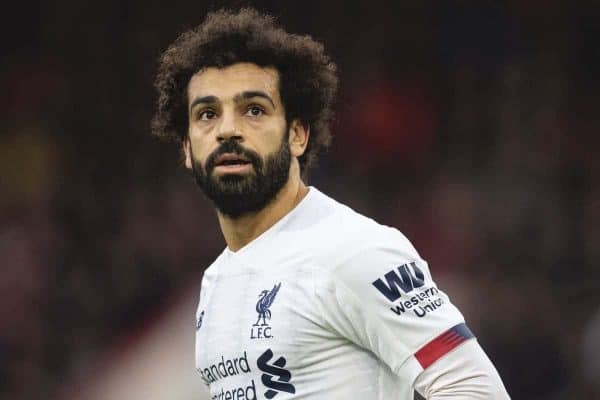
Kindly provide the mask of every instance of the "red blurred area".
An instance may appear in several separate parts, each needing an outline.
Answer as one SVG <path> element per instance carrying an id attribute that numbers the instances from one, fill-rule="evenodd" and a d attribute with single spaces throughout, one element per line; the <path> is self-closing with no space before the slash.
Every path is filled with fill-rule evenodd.
<path id="1" fill-rule="evenodd" d="M 437 116 L 431 101 L 423 89 L 417 86 L 403 85 L 391 80 L 381 79 L 362 87 L 356 88 L 348 102 L 346 110 L 341 116 L 340 140 L 358 162 L 367 164 L 375 168 L 397 164 L 417 165 L 427 162 L 430 156 Z"/>

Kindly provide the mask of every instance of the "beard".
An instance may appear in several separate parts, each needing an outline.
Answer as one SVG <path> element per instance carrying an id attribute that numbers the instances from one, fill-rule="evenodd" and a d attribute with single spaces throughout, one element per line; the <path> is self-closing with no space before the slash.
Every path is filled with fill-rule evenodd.
<path id="1" fill-rule="evenodd" d="M 287 134 L 284 134 L 282 142 L 278 149 L 263 160 L 258 153 L 244 148 L 234 137 L 224 142 L 207 158 L 204 168 L 201 162 L 197 161 L 192 154 L 192 171 L 197 184 L 205 195 L 221 213 L 231 218 L 236 218 L 262 210 L 273 200 L 288 181 L 291 162 L 291 155 L 287 138 Z M 252 165 L 253 171 L 244 175 L 230 173 L 220 176 L 214 176 L 215 160 L 224 153 L 231 153 L 245 157 Z"/>

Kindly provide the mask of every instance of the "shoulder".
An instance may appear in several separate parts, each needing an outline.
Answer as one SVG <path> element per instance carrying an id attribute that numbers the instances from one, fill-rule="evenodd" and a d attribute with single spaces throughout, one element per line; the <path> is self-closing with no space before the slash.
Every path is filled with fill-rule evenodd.
<path id="1" fill-rule="evenodd" d="M 219 273 L 219 271 L 227 256 L 227 249 L 224 249 L 218 257 L 204 270 L 202 278 L 202 285 L 203 287 L 208 285 L 215 281 Z"/>
<path id="2" fill-rule="evenodd" d="M 385 265 L 391 263 L 390 267 L 403 262 L 408 263 L 420 260 L 420 256 L 410 241 L 398 229 L 381 224 L 372 219 L 357 212 L 351 208 L 319 192 L 323 206 L 331 209 L 327 218 L 321 221 L 317 234 L 312 237 L 314 242 L 314 255 L 316 263 L 332 274 L 337 274 L 365 268 L 372 267 L 376 264 Z"/>

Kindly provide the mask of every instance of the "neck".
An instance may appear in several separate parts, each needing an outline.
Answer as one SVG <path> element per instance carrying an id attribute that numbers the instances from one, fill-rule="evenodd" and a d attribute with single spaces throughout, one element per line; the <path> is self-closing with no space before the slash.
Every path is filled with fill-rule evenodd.
<path id="1" fill-rule="evenodd" d="M 230 250 L 235 252 L 242 248 L 255 239 L 271 227 L 287 214 L 305 197 L 309 190 L 299 177 L 292 179 L 291 177 L 272 201 L 262 210 L 233 219 L 218 212 L 218 217 L 221 229 L 228 247 Z"/>

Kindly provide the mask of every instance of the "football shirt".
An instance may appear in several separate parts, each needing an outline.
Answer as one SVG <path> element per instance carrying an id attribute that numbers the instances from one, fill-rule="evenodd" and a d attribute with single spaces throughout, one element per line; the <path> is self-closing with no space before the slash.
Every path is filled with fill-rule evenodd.
<path id="1" fill-rule="evenodd" d="M 381 225 L 343 205 L 311 187 L 309 192 L 295 208 L 264 233 L 235 253 L 226 248 L 204 273 L 196 317 L 196 367 L 204 383 L 208 385 L 212 399 L 222 400 L 239 399 L 413 399 L 415 378 L 426 368 L 446 353 L 472 337 L 461 314 L 432 280 L 428 266 L 411 244 L 398 230 Z"/>

